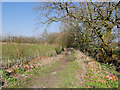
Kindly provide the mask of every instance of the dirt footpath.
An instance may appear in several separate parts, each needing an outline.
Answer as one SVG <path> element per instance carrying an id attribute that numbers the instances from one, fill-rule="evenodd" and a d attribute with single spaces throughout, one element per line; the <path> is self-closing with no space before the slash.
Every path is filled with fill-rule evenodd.
<path id="1" fill-rule="evenodd" d="M 87 56 L 83 53 L 78 50 L 71 49 L 67 49 L 67 50 L 58 55 L 54 57 L 39 60 L 36 64 L 36 68 L 35 68 L 28 72 L 31 73 L 26 77 L 20 78 L 16 84 L 9 85 L 9 87 L 22 88 L 87 88 L 85 87 L 92 88 L 105 88 L 118 87 L 118 79 L 117 72 L 112 69 L 109 69 L 104 63 L 103 65 L 100 63 L 96 61 L 91 57 Z"/>
<path id="2" fill-rule="evenodd" d="M 59 76 L 56 76 L 56 74 L 65 69 L 67 63 L 70 62 L 71 58 L 71 52 L 68 51 L 66 52 L 61 53 L 61 55 L 56 57 L 56 59 L 55 57 L 53 61 L 58 61 L 56 62 L 61 63 L 57 65 L 51 72 L 47 73 L 46 73 L 45 77 L 40 75 L 41 76 L 34 81 L 31 81 L 36 83 L 28 88 L 54 88 L 52 87 L 56 88 L 58 84 L 59 84 L 61 80 L 60 80 Z"/>

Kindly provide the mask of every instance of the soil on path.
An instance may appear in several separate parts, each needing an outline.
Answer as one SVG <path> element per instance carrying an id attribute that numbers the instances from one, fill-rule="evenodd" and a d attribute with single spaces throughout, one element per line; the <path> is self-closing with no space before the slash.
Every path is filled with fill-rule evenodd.
<path id="1" fill-rule="evenodd" d="M 67 63 L 71 61 L 71 57 L 72 53 L 71 55 L 71 50 L 67 50 L 67 51 L 61 53 L 61 56 L 57 56 L 60 58 L 57 58 L 56 56 L 55 61 L 59 61 L 56 63 L 60 63 L 55 67 L 54 68 L 51 72 L 45 74 L 47 75 L 43 76 L 42 76 L 39 74 L 40 75 L 39 78 L 37 78 L 31 81 L 32 82 L 33 82 L 35 83 L 31 86 L 27 86 L 30 88 L 53 88 L 54 86 L 54 88 L 58 87 L 58 86 L 61 82 L 61 77 L 60 79 L 59 75 L 55 75 L 65 69 L 67 65 Z M 56 60 L 56 58 L 58 59 L 60 60 Z"/>

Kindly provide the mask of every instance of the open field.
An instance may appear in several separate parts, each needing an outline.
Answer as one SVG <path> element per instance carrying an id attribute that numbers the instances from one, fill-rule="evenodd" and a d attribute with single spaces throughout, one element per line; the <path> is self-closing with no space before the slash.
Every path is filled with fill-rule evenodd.
<path id="1" fill-rule="evenodd" d="M 49 45 L 39 44 L 41 45 L 37 44 L 3 44 L 2 47 L 2 56 L 3 60 L 5 58 L 11 58 L 9 59 L 16 57 L 16 58 L 19 57 L 24 57 L 22 58 L 27 57 L 32 56 L 30 57 L 39 56 L 46 56 L 44 55 L 48 56 L 52 53 L 50 52 L 53 52 L 55 48 L 55 47 Z"/>
<path id="2" fill-rule="evenodd" d="M 30 61 L 38 57 L 47 56 L 55 56 L 56 52 L 55 54 L 55 48 L 56 46 L 41 44 L 19 44 L 5 43 L 6 44 L 2 44 L 2 65 L 5 65 L 6 67 L 11 67 L 10 63 L 11 64 L 13 65 L 18 64 L 22 63 L 20 62 L 25 62 Z M 8 65 L 9 63 L 9 66 Z"/>
<path id="3" fill-rule="evenodd" d="M 55 47 L 53 46 L 41 44 L 40 45 L 38 44 L 13 44 L 9 43 L 11 44 L 3 44 L 2 47 L 2 55 L 3 61 L 5 57 L 6 58 L 12 59 L 21 57 L 22 58 L 32 57 L 41 56 L 50 56 L 50 54 L 54 51 Z"/>

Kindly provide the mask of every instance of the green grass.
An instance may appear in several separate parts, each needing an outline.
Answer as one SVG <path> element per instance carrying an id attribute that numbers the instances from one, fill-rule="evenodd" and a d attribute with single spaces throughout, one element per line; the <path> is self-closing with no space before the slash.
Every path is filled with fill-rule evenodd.
<path id="1" fill-rule="evenodd" d="M 56 76 L 59 80 L 59 83 L 56 84 L 55 82 L 55 87 L 66 87 L 64 88 L 70 87 L 68 88 L 75 87 L 82 88 L 82 86 L 76 84 L 76 82 L 80 81 L 74 76 L 74 75 L 77 69 L 78 70 L 79 68 L 78 63 L 74 60 L 73 60 L 75 57 L 75 53 L 72 53 L 72 60 L 66 63 L 66 65 L 65 62 L 67 61 L 65 61 L 67 58 L 66 54 L 65 57 L 59 62 L 52 64 L 52 67 L 51 65 L 49 66 L 44 66 L 33 69 L 31 70 L 33 71 L 28 71 L 24 73 L 27 74 L 32 74 L 31 76 L 27 77 L 24 81 L 26 83 L 21 82 L 23 81 L 19 81 L 18 82 L 8 86 L 11 88 L 12 87 L 16 88 L 21 87 L 33 86 L 31 85 L 38 83 L 33 79 L 36 78 L 40 78 L 40 76 L 46 78 L 44 77 L 48 77 L 50 76 L 52 71 L 56 71 L 57 68 L 61 67 L 61 65 L 65 64 L 64 68 L 63 66 L 63 69 L 58 70 L 56 74 L 55 73 L 55 78 Z M 30 80 L 34 80 L 33 82 Z M 45 84 L 47 84 L 46 82 Z"/>
<path id="2" fill-rule="evenodd" d="M 71 60 L 76 60 L 76 56 L 75 58 L 76 53 L 73 51 L 72 50 L 72 55 Z"/>
<path id="3" fill-rule="evenodd" d="M 22 75 L 20 74 L 23 74 L 25 71 L 25 69 L 19 69 L 21 68 L 18 69 L 17 67 L 16 71 L 17 69 L 16 74 Z"/>
<path id="4" fill-rule="evenodd" d="M 51 54 L 51 52 L 55 54 L 53 55 L 56 55 L 55 50 L 56 46 L 49 45 L 39 44 L 16 44 L 8 43 L 10 44 L 6 43 L 8 44 L 2 44 L 2 60 L 3 68 L 8 67 L 10 68 L 12 66 L 19 63 L 30 61 L 35 58 L 37 57 L 46 56 L 50 56 Z M 8 65 L 7 61 L 8 63 L 9 61 L 9 67 Z"/>
<path id="5" fill-rule="evenodd" d="M 108 76 L 108 73 L 105 72 L 113 73 L 111 74 L 118 76 L 115 70 L 113 70 L 112 66 L 111 66 L 107 64 L 102 63 L 101 66 L 101 70 L 103 71 L 99 72 L 96 72 L 96 76 L 97 75 L 96 77 L 92 72 L 93 72 L 91 69 L 87 68 L 87 70 L 88 74 L 87 72 L 85 78 L 86 82 L 85 83 L 86 87 L 89 87 L 94 88 L 92 87 L 97 88 L 108 88 L 106 87 L 111 88 L 118 88 L 118 80 L 115 79 L 112 81 L 105 78 L 104 77 L 104 76 Z M 105 82 L 99 81 L 98 81 L 98 78 L 100 78 Z M 89 78 L 88 75 L 90 76 L 94 76 L 91 78 Z M 101 76 L 98 76 L 99 75 Z"/>
<path id="6" fill-rule="evenodd" d="M 17 58 L 21 57 L 25 58 L 28 57 L 26 58 L 30 57 L 41 56 L 46 56 L 50 55 L 51 51 L 51 47 L 52 48 L 52 52 L 55 48 L 55 47 L 49 45 L 39 44 L 3 44 L 2 47 L 2 58 L 5 59 L 6 58 L 13 59 L 13 56 Z"/>
<path id="7" fill-rule="evenodd" d="M 42 77 L 47 77 L 52 71 L 56 69 L 57 66 L 62 65 L 60 64 L 64 62 L 64 60 L 60 61 L 62 62 L 58 62 L 51 65 L 53 66 L 41 66 L 40 68 L 40 66 L 37 68 L 32 69 L 31 71 L 27 71 L 23 73 L 22 71 L 22 74 L 31 74 L 31 75 L 23 80 L 19 80 L 15 83 L 10 84 L 9 82 L 9 85 L 6 87 L 11 88 L 23 88 L 27 86 L 30 86 L 36 83 L 37 82 L 33 80 L 36 78 L 38 78 L 39 79 L 41 74 Z M 34 82 L 31 82 L 32 79 Z M 19 74 L 21 73 L 16 73 Z"/>
<path id="8" fill-rule="evenodd" d="M 8 82 L 10 83 L 14 83 L 18 80 L 10 76 L 9 75 L 6 71 L 3 71 L 2 74 L 3 78 Z"/>
<path id="9" fill-rule="evenodd" d="M 97 81 L 86 81 L 85 84 L 87 87 L 91 87 L 100 88 L 108 88 L 106 87 L 111 88 L 117 88 L 118 86 L 118 81 L 117 83 L 115 79 L 113 82 L 109 80 L 106 81 L 108 82 L 103 82 L 99 81 L 95 80 Z"/>
<path id="10" fill-rule="evenodd" d="M 63 69 L 60 73 L 59 71 L 56 75 L 61 77 L 61 83 L 56 87 L 63 87 L 68 88 L 68 87 L 72 88 L 73 87 L 77 87 L 76 83 L 77 81 L 76 77 L 74 75 L 75 71 L 79 68 L 77 62 L 73 61 L 74 62 L 70 62 L 66 65 L 65 69 Z"/>
<path id="11" fill-rule="evenodd" d="M 24 87 L 24 88 L 28 86 L 33 86 L 31 85 L 39 83 L 34 80 L 38 79 L 37 80 L 41 77 L 45 78 L 50 76 L 52 72 L 52 71 L 56 71 L 57 73 L 55 75 L 59 81 L 59 83 L 55 83 L 55 87 L 60 88 L 60 87 L 69 88 L 82 88 L 82 86 L 77 84 L 78 81 L 79 83 L 79 81 L 75 76 L 76 71 L 79 70 L 79 67 L 77 62 L 75 61 L 76 57 L 76 53 L 72 52 L 71 60 L 68 62 L 64 61 L 67 59 L 68 55 L 65 55 L 63 59 L 59 62 L 53 64 L 49 66 L 48 64 L 48 66 L 44 66 L 32 69 L 32 71 L 23 72 L 23 70 L 21 70 L 20 69 L 19 74 L 23 73 L 26 74 L 31 74 L 30 76 L 26 78 L 22 81 L 23 80 L 19 80 L 16 82 L 11 84 L 10 83 L 8 87 L 13 88 L 13 87 L 15 88 L 22 87 L 20 88 Z M 117 77 L 117 74 L 110 65 L 106 64 L 101 64 L 101 70 L 103 71 L 99 72 L 96 72 L 93 70 L 89 68 L 87 68 L 87 72 L 85 78 L 84 77 L 85 82 L 83 83 L 87 86 L 85 87 L 100 88 L 107 88 L 105 87 L 111 88 L 111 87 L 113 88 L 117 88 L 118 86 L 118 82 L 117 80 L 113 80 L 113 83 L 111 80 L 107 80 L 107 79 L 103 77 L 108 75 L 109 74 L 105 72 L 107 72 L 115 74 Z M 57 68 L 59 67 L 64 64 L 64 68 L 60 68 L 58 71 Z M 100 78 L 104 81 L 107 81 L 105 82 L 98 81 L 98 78 Z M 94 76 L 91 78 L 89 78 L 89 76 Z M 96 66 L 96 70 L 97 68 L 99 66 Z M 48 84 L 46 83 L 45 83 L 46 85 Z M 84 63 L 86 63 L 85 61 Z M 24 82 L 26 83 L 23 83 Z"/>
<path id="12" fill-rule="evenodd" d="M 61 84 L 60 82 L 57 87 L 71 88 L 73 88 L 80 87 L 78 88 L 82 87 L 78 85 L 75 83 L 79 81 L 78 80 L 74 75 L 75 71 L 79 69 L 78 63 L 75 61 L 74 62 L 75 58 L 75 54 L 77 53 L 72 52 L 72 54 L 71 61 L 67 63 L 66 67 L 64 67 L 66 68 L 62 70 L 55 75 L 58 76 L 59 76 L 61 80 Z"/>

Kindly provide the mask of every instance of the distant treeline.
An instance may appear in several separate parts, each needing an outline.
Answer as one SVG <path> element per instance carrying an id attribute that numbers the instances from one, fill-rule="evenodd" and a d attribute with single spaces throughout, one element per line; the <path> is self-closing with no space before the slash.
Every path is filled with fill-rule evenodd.
<path id="1" fill-rule="evenodd" d="M 19 36 L 15 35 L 17 36 L 10 35 L 2 37 L 1 40 L 3 43 L 29 43 L 34 44 L 41 43 L 56 44 L 60 45 L 61 47 L 61 45 L 65 47 L 70 45 L 68 45 L 69 42 L 68 37 L 68 33 L 67 32 L 63 32 L 55 33 L 57 32 L 50 33 L 48 34 L 47 32 L 43 32 L 43 33 L 35 37 L 33 36 L 29 37 L 23 36 Z"/>
<path id="2" fill-rule="evenodd" d="M 32 37 L 18 36 L 14 36 L 10 35 L 8 36 L 2 37 L 2 42 L 7 42 L 11 43 L 9 42 L 14 43 L 40 43 L 40 39 L 39 41 L 36 37 Z"/>

